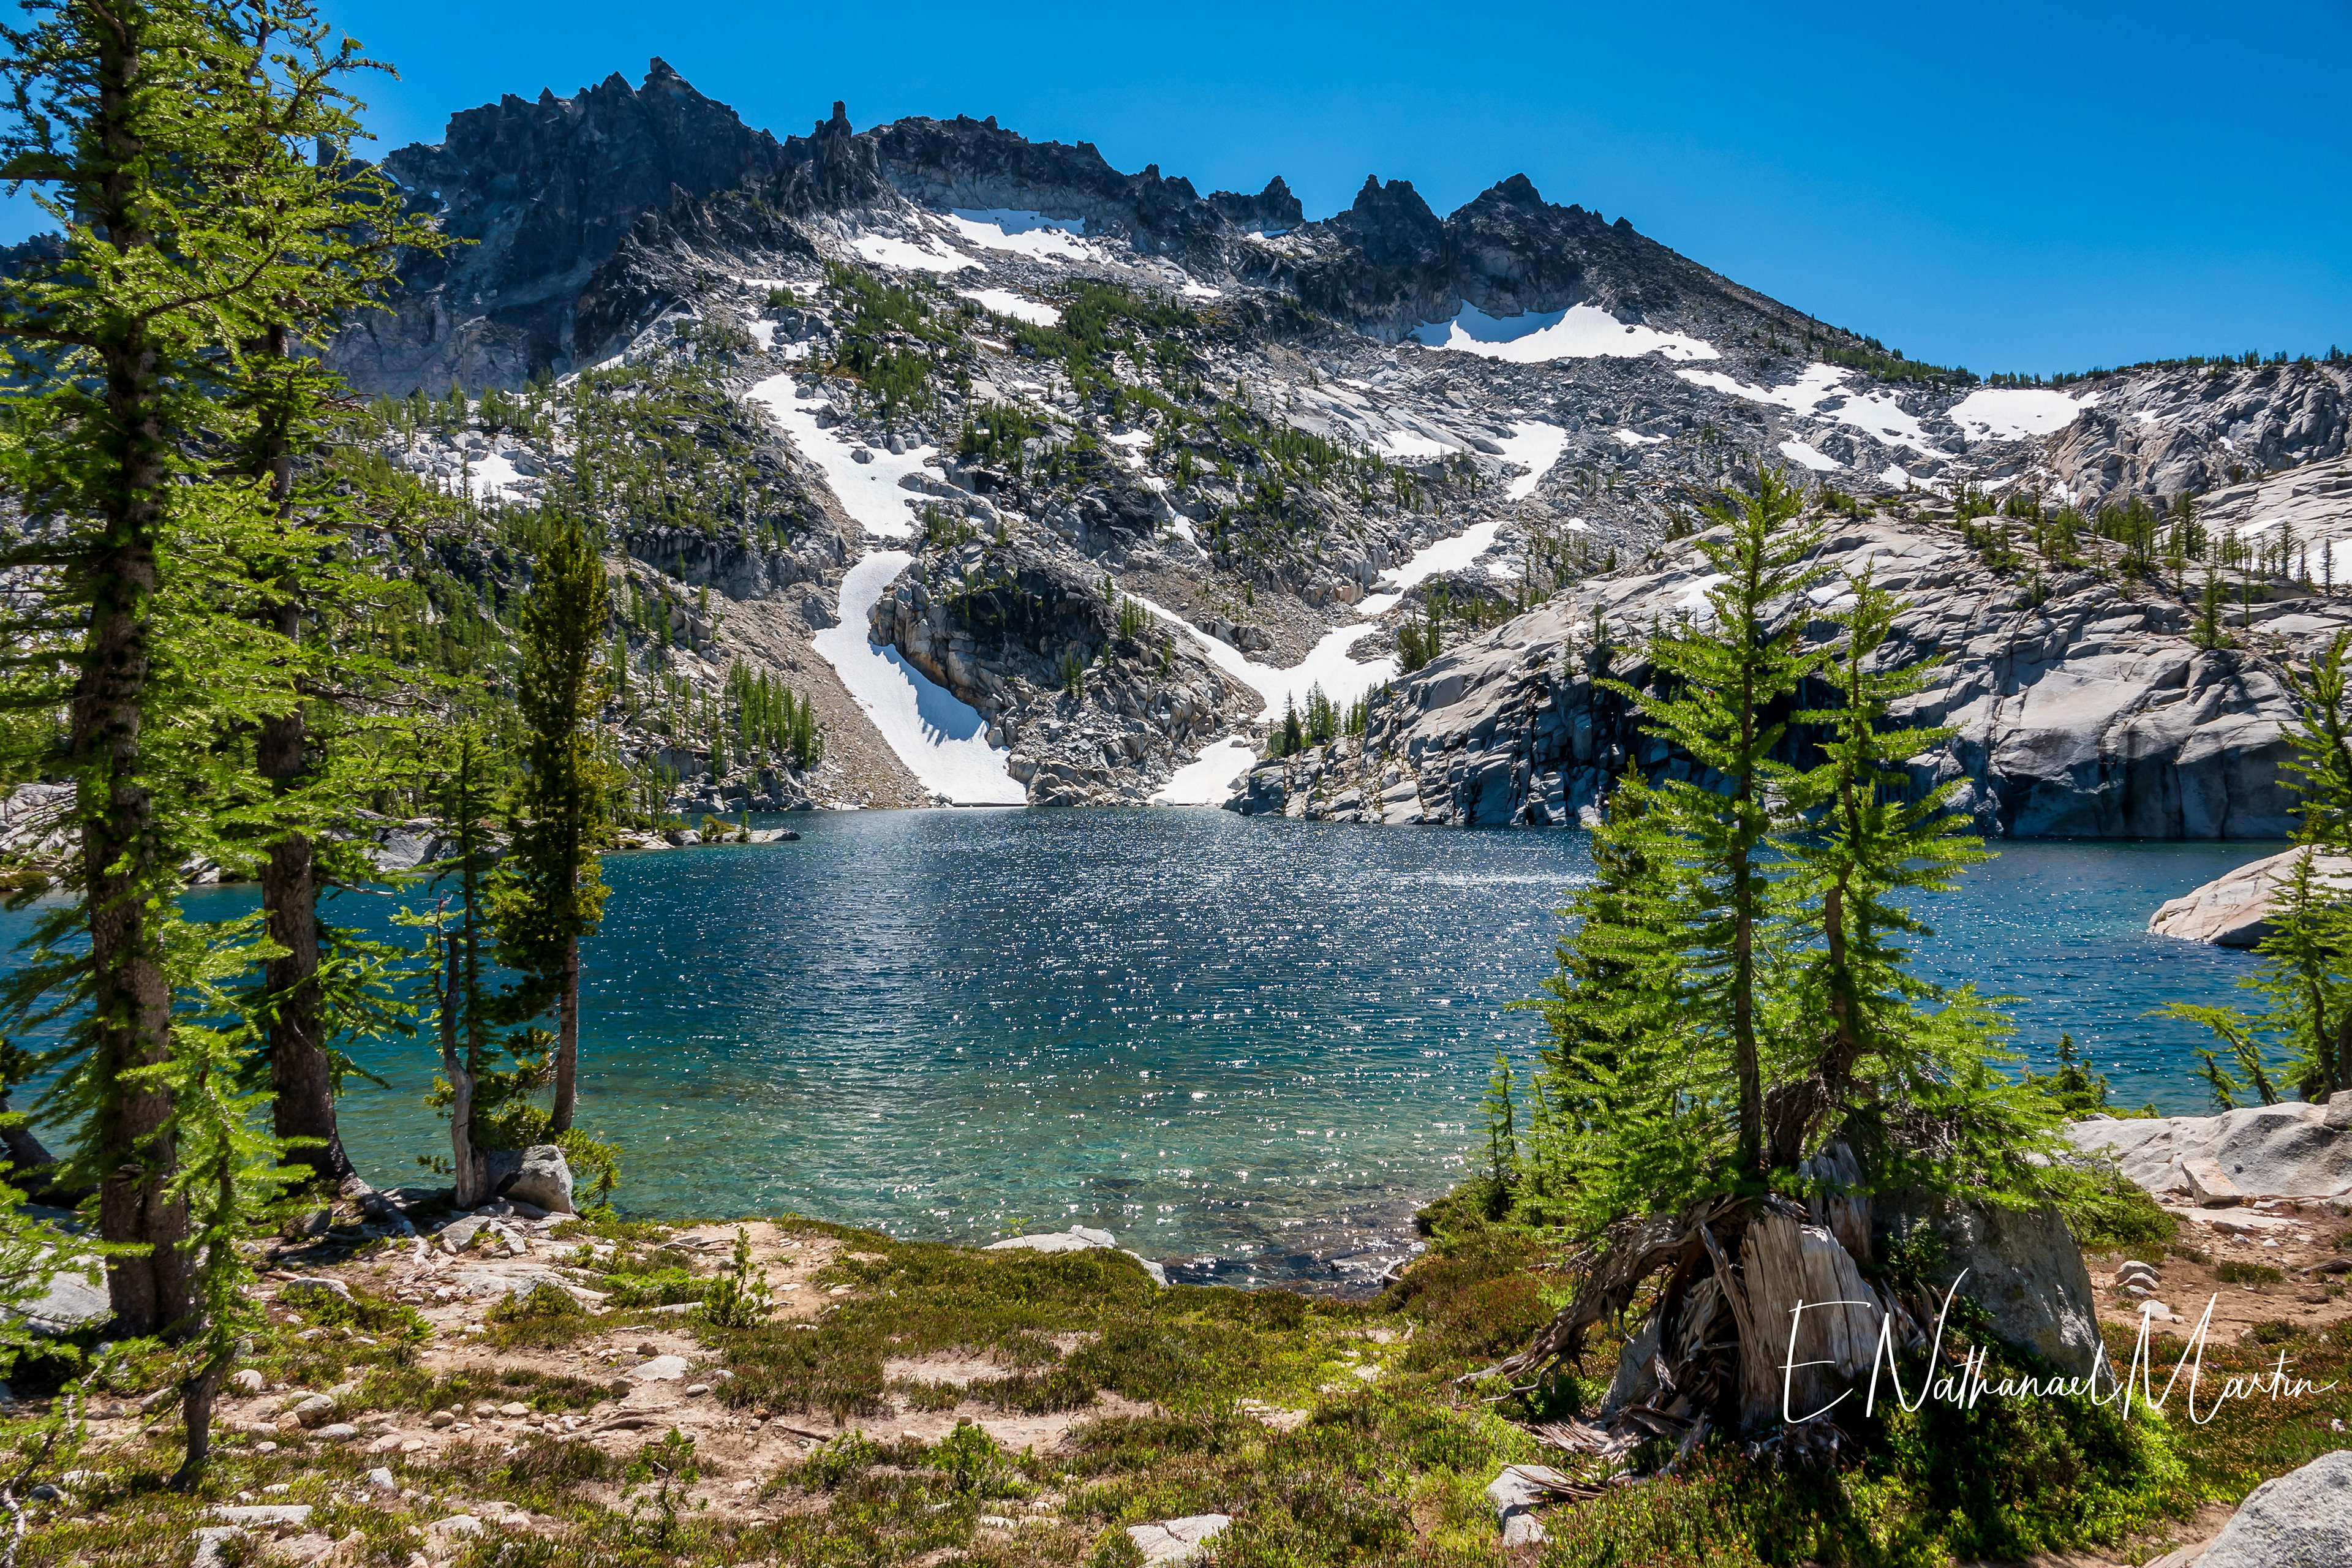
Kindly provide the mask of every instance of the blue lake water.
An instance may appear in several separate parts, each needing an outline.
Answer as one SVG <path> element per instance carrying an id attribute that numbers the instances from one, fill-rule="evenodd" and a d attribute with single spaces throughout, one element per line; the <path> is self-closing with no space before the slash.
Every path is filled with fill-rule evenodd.
<path id="1" fill-rule="evenodd" d="M 1536 994 L 1551 965 L 1562 893 L 1591 871 L 1580 832 L 1365 830 L 1160 809 L 802 814 L 799 843 L 611 857 L 605 926 L 586 953 L 581 1122 L 624 1147 L 624 1208 L 644 1214 L 804 1213 L 907 1234 L 968 1239 L 1090 1222 L 1153 1258 L 1193 1261 L 1193 1277 L 1264 1278 L 1328 1272 L 1331 1257 L 1391 1255 L 1412 1204 L 1444 1188 L 1481 1137 L 1479 1104 L 1497 1047 L 1528 1063 L 1540 1020 L 1508 1005 Z M 2014 843 L 1931 910 L 1939 932 L 1918 959 L 1937 979 L 2016 995 L 2017 1045 L 2039 1066 L 2069 1030 L 2126 1102 L 2188 1111 L 2208 1103 L 2190 1053 L 2200 1031 L 2142 1016 L 2169 999 L 2226 999 L 2252 959 L 2146 934 L 2154 906 L 2267 850 L 2265 846 Z M 352 1153 L 380 1185 L 422 1181 L 415 1156 L 446 1152 L 446 1133 L 419 1103 L 435 1067 L 423 1039 L 364 1044 L 354 1053 L 393 1087 L 353 1084 L 342 1111 Z M 344 895 L 328 918 L 386 931 L 387 899 Z M 198 914 L 251 906 L 249 889 L 195 894 Z"/>

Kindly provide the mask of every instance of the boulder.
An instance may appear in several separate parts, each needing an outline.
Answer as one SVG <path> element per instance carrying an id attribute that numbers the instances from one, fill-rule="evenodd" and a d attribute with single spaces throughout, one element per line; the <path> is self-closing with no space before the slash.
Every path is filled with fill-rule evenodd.
<path id="1" fill-rule="evenodd" d="M 68 1335 L 110 1319 L 113 1312 L 110 1293 L 101 1275 L 92 1279 L 100 1266 L 96 1259 L 78 1259 L 52 1278 L 40 1296 L 8 1309 L 20 1315 L 34 1334 L 48 1339 Z"/>
<path id="2" fill-rule="evenodd" d="M 1142 1552 L 1142 1562 L 1147 1564 L 1186 1563 L 1199 1553 L 1204 1542 L 1223 1531 L 1233 1522 L 1230 1516 L 1210 1513 L 1128 1527 L 1128 1536 Z"/>
<path id="3" fill-rule="evenodd" d="M 497 1189 L 499 1194 L 518 1205 L 527 1204 L 551 1214 L 573 1214 L 572 1176 L 561 1147 L 544 1143 L 524 1151 L 518 1170 Z"/>
<path id="4" fill-rule="evenodd" d="M 2339 1568 L 2352 1562 L 2352 1451 L 2336 1449 L 2288 1474 L 2265 1481 L 2252 1492 L 2199 1561 L 2199 1568 Z"/>
<path id="5" fill-rule="evenodd" d="M 314 1394 L 288 1406 L 286 1412 L 305 1428 L 320 1428 L 330 1423 L 336 1412 L 337 1402 L 326 1394 Z"/>
<path id="6" fill-rule="evenodd" d="M 1091 1227 L 1073 1226 L 1067 1232 L 1034 1234 L 1007 1238 L 989 1244 L 983 1250 L 1029 1250 L 1051 1253 L 1076 1252 L 1099 1248 L 1115 1249 L 1134 1259 L 1159 1286 L 1165 1287 L 1169 1284 L 1164 1267 L 1129 1249 L 1118 1248 L 1113 1233 Z"/>
<path id="7" fill-rule="evenodd" d="M 2054 1208 L 2008 1210 L 1916 1191 L 1876 1194 L 1873 1209 L 1873 1247 L 1883 1257 L 1888 1245 L 1917 1225 L 1928 1226 L 1942 1245 L 1941 1279 L 1959 1277 L 1958 1293 L 1988 1312 L 1993 1331 L 2004 1342 L 2032 1352 L 2069 1374 L 2085 1374 L 2105 1352 L 2098 1331 L 2094 1287 L 2079 1246 Z"/>
<path id="8" fill-rule="evenodd" d="M 2231 1206 L 2239 1203 L 2243 1195 L 2222 1170 L 2218 1162 L 2209 1157 L 2200 1156 L 2182 1161 L 2182 1171 L 2188 1184 L 2190 1197 L 2200 1206 L 2210 1207 Z"/>
<path id="9" fill-rule="evenodd" d="M 1507 1548 L 1539 1543 L 1546 1540 L 1546 1532 L 1532 1510 L 1538 1503 L 1568 1494 L 1571 1482 L 1559 1472 L 1547 1467 L 1528 1465 L 1504 1466 L 1496 1479 L 1485 1489 L 1485 1496 L 1496 1512 L 1501 1533 L 1501 1543 Z"/>
<path id="10" fill-rule="evenodd" d="M 2329 1106 L 2290 1100 L 2273 1106 L 2242 1108 L 2212 1116 L 2142 1119 L 2093 1118 L 2070 1124 L 2066 1133 L 2079 1150 L 2112 1153 L 2126 1178 L 2154 1194 L 2196 1196 L 2197 1188 L 2189 1168 L 2192 1162 L 2210 1162 L 2197 1167 L 2213 1198 L 2336 1197 L 2352 1194 L 2352 1131 L 2328 1125 Z"/>
<path id="11" fill-rule="evenodd" d="M 2271 921 L 2281 887 L 2293 871 L 2298 858 L 2313 853 L 2308 847 L 2300 846 L 2249 863 L 2162 905 L 2147 922 L 2150 932 L 2230 948 L 2251 949 L 2276 930 Z M 2323 855 L 2314 863 L 2315 879 L 2336 890 L 2352 887 L 2352 858 Z"/>

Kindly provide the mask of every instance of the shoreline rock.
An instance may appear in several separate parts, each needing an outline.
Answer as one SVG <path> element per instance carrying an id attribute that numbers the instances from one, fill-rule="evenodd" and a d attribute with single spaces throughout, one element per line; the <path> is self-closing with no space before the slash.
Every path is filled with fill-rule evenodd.
<path id="1" fill-rule="evenodd" d="M 2160 906 L 2148 921 L 2147 930 L 2153 933 L 2232 949 L 2252 949 L 2276 930 L 2271 919 L 2279 889 L 2293 873 L 2298 857 L 2312 853 L 2308 847 L 2298 846 L 2241 867 Z M 2352 858 L 2321 855 L 2314 863 L 2315 879 L 2335 892 L 2352 889 Z"/>
<path id="2" fill-rule="evenodd" d="M 2352 1194 L 2352 1095 L 2341 1106 L 2296 1101 L 2234 1110 L 2213 1116 L 2143 1119 L 2093 1118 L 2071 1124 L 2067 1134 L 2079 1151 L 2113 1152 L 2125 1176 L 2153 1194 L 2178 1197 L 2205 1206 L 2224 1206 L 2243 1199 L 2273 1197 L 2333 1198 Z"/>

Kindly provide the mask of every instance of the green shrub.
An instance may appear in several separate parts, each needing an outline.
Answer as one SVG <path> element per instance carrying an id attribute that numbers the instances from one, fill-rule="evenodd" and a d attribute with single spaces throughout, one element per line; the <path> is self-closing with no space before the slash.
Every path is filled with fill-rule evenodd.
<path id="1" fill-rule="evenodd" d="M 490 1343 L 497 1348 L 555 1348 L 571 1343 L 594 1331 L 594 1321 L 583 1305 L 567 1289 L 556 1285 L 542 1282 L 522 1294 L 510 1292 L 484 1314 Z"/>
<path id="2" fill-rule="evenodd" d="M 2217 1280 L 2228 1284 L 2254 1285 L 2281 1283 L 2285 1277 L 2280 1268 L 2270 1265 L 2229 1259 L 2216 1265 L 2214 1270 Z"/>

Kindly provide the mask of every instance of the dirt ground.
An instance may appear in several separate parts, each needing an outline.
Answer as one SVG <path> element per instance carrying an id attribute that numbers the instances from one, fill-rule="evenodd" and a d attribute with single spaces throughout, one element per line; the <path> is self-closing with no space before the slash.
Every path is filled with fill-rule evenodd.
<path id="1" fill-rule="evenodd" d="M 2322 1330 L 2352 1318 L 2352 1296 L 2346 1288 L 2352 1272 L 2352 1208 L 2339 1202 L 2280 1199 L 2228 1208 L 2166 1207 L 2181 1221 L 2177 1239 L 2168 1248 L 2086 1255 L 2104 1322 L 2136 1328 L 2147 1302 L 2160 1303 L 2167 1312 L 2147 1311 L 2156 1333 L 2186 1341 L 2211 1304 L 2208 1339 L 2224 1343 L 2252 1336 L 2257 1325 L 2284 1324 L 2300 1331 Z M 2146 1262 L 2158 1273 L 2157 1286 L 2141 1296 L 2116 1283 L 2116 1271 L 2127 1261 Z M 2276 1280 L 2259 1273 L 2275 1269 Z"/>

